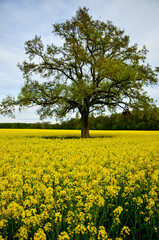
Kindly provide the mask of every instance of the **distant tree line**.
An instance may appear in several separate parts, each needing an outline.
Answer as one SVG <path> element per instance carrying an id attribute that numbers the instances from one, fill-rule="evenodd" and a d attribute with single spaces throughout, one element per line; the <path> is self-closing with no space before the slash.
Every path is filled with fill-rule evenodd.
<path id="1" fill-rule="evenodd" d="M 89 123 L 90 129 L 95 130 L 159 130 L 159 108 L 156 108 L 152 109 L 148 109 L 143 111 L 133 110 L 132 112 L 126 111 L 122 113 L 114 113 L 109 116 L 105 116 L 103 115 L 95 117 L 96 116 L 91 115 L 89 118 Z M 49 122 L 45 122 L 39 123 L 41 122 L 33 123 L 0 123 L 0 128 L 4 128 L 25 129 L 81 129 L 81 121 L 78 117 L 65 121 L 60 122 L 62 123 L 57 123 L 53 124 Z"/>

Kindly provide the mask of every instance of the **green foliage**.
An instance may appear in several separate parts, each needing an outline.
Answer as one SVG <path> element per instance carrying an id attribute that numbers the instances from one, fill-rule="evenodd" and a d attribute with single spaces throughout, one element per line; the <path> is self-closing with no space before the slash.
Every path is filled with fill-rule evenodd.
<path id="1" fill-rule="evenodd" d="M 22 72 L 25 82 L 16 100 L 9 96 L 1 104 L 0 109 L 0 113 L 12 115 L 16 105 L 18 105 L 20 110 L 24 107 L 33 106 L 39 106 L 38 113 L 41 119 L 50 116 L 62 117 L 73 111 L 77 111 L 81 114 L 82 122 L 82 136 L 89 136 L 88 118 L 91 112 L 105 111 L 106 107 L 111 110 L 119 107 L 124 108 L 126 105 L 132 108 L 144 109 L 147 105 L 152 105 L 153 101 L 149 98 L 143 87 L 157 83 L 157 73 L 153 71 L 150 65 L 145 63 L 147 51 L 145 46 L 140 50 L 138 50 L 137 44 L 130 46 L 129 36 L 124 35 L 124 31 L 114 26 L 110 21 L 104 22 L 97 20 L 93 20 L 85 7 L 77 9 L 76 16 L 63 23 L 57 23 L 53 24 L 53 33 L 63 39 L 63 44 L 59 47 L 51 44 L 44 47 L 41 37 L 37 36 L 33 39 L 25 42 L 25 50 L 29 60 L 17 65 Z M 36 75 L 38 80 L 33 80 Z M 39 80 L 39 77 L 44 80 Z"/>
<path id="2" fill-rule="evenodd" d="M 90 129 L 95 130 L 159 130 L 159 108 L 155 108 L 150 111 L 146 112 L 147 111 L 133 111 L 128 115 L 125 116 L 123 113 L 119 113 L 113 114 L 109 116 L 100 116 L 96 117 L 92 116 L 89 117 L 89 123 Z M 18 128 L 25 129 L 77 129 L 77 130 L 81 129 L 81 120 L 78 118 L 72 118 L 72 119 L 59 123 L 51 124 L 50 122 L 36 123 L 0 123 L 0 128 L 15 128 L 20 129 Z"/>

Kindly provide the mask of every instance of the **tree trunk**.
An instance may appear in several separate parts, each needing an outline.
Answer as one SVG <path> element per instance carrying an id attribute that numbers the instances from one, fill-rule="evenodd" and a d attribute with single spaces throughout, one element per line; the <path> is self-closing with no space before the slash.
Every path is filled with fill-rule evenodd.
<path id="1" fill-rule="evenodd" d="M 89 113 L 86 111 L 85 111 L 81 113 L 81 137 L 84 138 L 89 138 L 90 137 L 89 132 L 89 124 L 88 119 Z"/>

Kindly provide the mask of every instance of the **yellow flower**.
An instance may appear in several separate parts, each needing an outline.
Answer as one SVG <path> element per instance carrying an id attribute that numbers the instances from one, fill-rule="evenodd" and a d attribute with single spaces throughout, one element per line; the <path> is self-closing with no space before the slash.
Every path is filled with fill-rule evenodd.
<path id="1" fill-rule="evenodd" d="M 0 221 L 0 229 L 3 229 L 1 228 L 6 227 L 7 221 L 8 220 L 3 219 L 1 220 Z"/>
<path id="2" fill-rule="evenodd" d="M 79 235 L 81 232 L 81 234 L 85 234 L 86 230 L 86 227 L 82 224 L 78 224 L 75 228 L 75 234 Z"/>
<path id="3" fill-rule="evenodd" d="M 121 234 L 124 238 L 128 236 L 129 234 L 130 236 L 130 231 L 129 227 L 125 226 L 124 226 L 121 231 Z"/>
<path id="4" fill-rule="evenodd" d="M 34 240 L 46 240 L 47 238 L 46 239 L 46 235 L 43 230 L 44 229 L 39 228 L 38 230 L 34 235 Z"/>
<path id="5" fill-rule="evenodd" d="M 49 222 L 47 222 L 44 227 L 45 231 L 48 232 L 51 230 L 51 223 Z"/>
<path id="6" fill-rule="evenodd" d="M 60 222 L 61 222 L 62 218 L 62 216 L 60 212 L 56 212 L 55 215 L 55 223 Z"/>
<path id="7" fill-rule="evenodd" d="M 104 240 L 108 239 L 108 236 L 106 231 L 104 227 L 105 226 L 100 226 L 99 229 L 98 236 L 98 240 Z"/>
<path id="8" fill-rule="evenodd" d="M 17 234 L 16 235 L 18 238 L 19 239 L 21 240 L 28 239 L 28 231 L 26 227 L 25 226 L 21 226 Z"/>
<path id="9" fill-rule="evenodd" d="M 67 232 L 64 231 L 62 232 L 61 233 L 58 237 L 58 240 L 70 240 L 70 238 Z"/>
<path id="10" fill-rule="evenodd" d="M 89 233 L 93 234 L 91 235 L 96 235 L 97 233 L 97 229 L 94 225 L 93 223 L 88 223 L 87 230 L 88 228 Z"/>
<path id="11" fill-rule="evenodd" d="M 47 139 L 43 137 L 50 136 L 62 137 L 71 136 L 80 136 L 80 131 L 66 130 L 30 130 L 0 129 L 0 154 L 1 158 L 0 165 L 0 227 L 1 233 L 8 235 L 11 230 L 15 232 L 14 238 L 23 239 L 46 239 L 48 232 L 57 228 L 62 233 L 59 233 L 58 239 L 72 239 L 84 234 L 89 240 L 94 239 L 109 239 L 106 233 L 111 231 L 114 239 L 128 238 L 132 226 L 130 221 L 129 229 L 124 224 L 122 216 L 127 216 L 129 210 L 129 216 L 134 215 L 136 210 L 145 232 L 151 230 L 155 237 L 157 226 L 155 222 L 159 214 L 158 205 L 158 180 L 159 174 L 158 165 L 159 147 L 158 149 L 159 132 L 155 131 L 91 131 L 91 136 L 105 136 L 104 138 L 76 139 L 63 139 L 65 138 Z M 120 224 L 121 232 L 117 231 L 119 222 Z M 121 206 L 117 206 L 118 202 Z M 106 224 L 107 228 L 103 228 Z"/>
<path id="12" fill-rule="evenodd" d="M 120 206 L 118 206 L 113 212 L 115 216 L 119 216 L 123 210 L 124 209 Z"/>

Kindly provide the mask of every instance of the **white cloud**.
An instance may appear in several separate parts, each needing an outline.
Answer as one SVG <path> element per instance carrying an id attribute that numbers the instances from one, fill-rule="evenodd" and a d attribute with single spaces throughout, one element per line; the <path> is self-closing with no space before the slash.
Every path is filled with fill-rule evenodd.
<path id="1" fill-rule="evenodd" d="M 155 85 L 157 86 L 150 87 L 146 87 L 145 89 L 149 95 L 150 96 L 152 96 L 156 101 L 157 99 L 158 106 L 159 104 L 159 86 Z"/>
<path id="2" fill-rule="evenodd" d="M 21 111 L 23 112 L 15 111 L 15 117 L 17 118 L 10 118 L 6 116 L 1 116 L 0 114 L 0 121 L 1 123 L 10 122 L 15 123 L 19 122 L 22 123 L 26 122 L 24 123 L 29 123 L 44 122 L 44 121 L 46 122 L 48 121 L 52 123 L 56 123 L 56 119 L 53 117 L 54 118 L 49 118 L 49 117 L 44 120 L 40 120 L 39 114 L 38 116 L 36 113 L 37 107 L 33 107 L 26 110 Z"/>
<path id="3" fill-rule="evenodd" d="M 14 65 L 18 63 L 18 61 L 22 61 L 24 59 L 24 55 L 21 49 L 17 48 L 13 46 L 12 48 L 8 49 L 6 48 L 8 47 L 4 47 L 4 49 L 1 45 L 0 48 L 0 60 L 2 65 L 2 63 L 5 64 L 9 67 L 14 64 Z"/>

